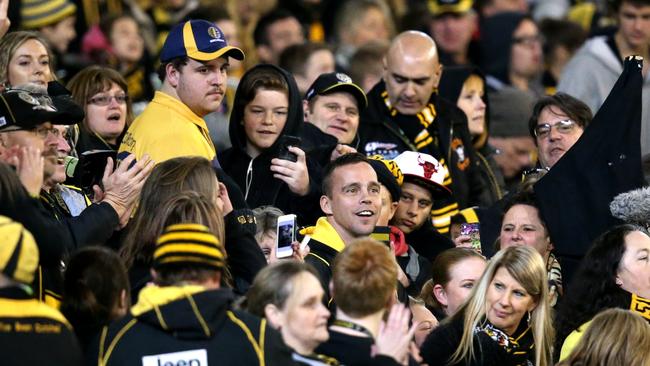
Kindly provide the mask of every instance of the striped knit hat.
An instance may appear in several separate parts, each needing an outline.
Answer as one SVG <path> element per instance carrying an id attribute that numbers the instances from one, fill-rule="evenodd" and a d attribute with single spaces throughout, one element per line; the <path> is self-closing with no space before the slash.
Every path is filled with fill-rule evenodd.
<path id="1" fill-rule="evenodd" d="M 77 6 L 72 2 L 67 0 L 21 0 L 21 27 L 24 29 L 36 29 L 55 24 L 68 17 L 75 15 Z"/>
<path id="2" fill-rule="evenodd" d="M 23 225 L 4 216 L 0 216 L 0 272 L 6 276 L 18 282 L 30 285 L 33 281 L 35 272 L 38 265 L 39 257 L 39 252 L 35 241 L 31 233 L 23 227 Z"/>
<path id="3" fill-rule="evenodd" d="M 153 259 L 153 269 L 159 269 L 168 265 L 176 265 L 199 266 L 217 270 L 224 268 L 224 256 L 218 239 L 210 232 L 208 227 L 200 224 L 185 223 L 183 224 L 176 224 L 168 226 L 163 233 L 157 240 L 157 246 L 154 252 Z"/>

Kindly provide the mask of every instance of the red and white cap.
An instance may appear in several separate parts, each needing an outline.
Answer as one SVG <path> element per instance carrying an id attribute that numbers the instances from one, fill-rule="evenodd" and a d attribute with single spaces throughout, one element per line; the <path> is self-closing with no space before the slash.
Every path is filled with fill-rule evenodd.
<path id="1" fill-rule="evenodd" d="M 431 189 L 434 195 L 442 195 L 446 196 L 451 194 L 451 191 L 443 185 L 444 180 L 447 173 L 447 168 L 430 155 L 423 153 L 411 151 L 405 151 L 392 160 L 398 165 L 406 180 L 409 178 L 415 178 L 418 182 L 422 183 L 427 187 Z"/>

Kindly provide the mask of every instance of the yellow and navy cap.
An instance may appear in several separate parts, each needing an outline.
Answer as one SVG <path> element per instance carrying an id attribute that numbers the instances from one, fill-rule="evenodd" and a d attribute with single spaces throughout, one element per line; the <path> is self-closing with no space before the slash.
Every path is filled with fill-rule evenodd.
<path id="1" fill-rule="evenodd" d="M 75 15 L 77 7 L 73 2 L 66 0 L 21 0 L 20 10 L 21 20 L 20 24 L 23 29 L 37 29 L 58 23 L 64 19 Z"/>
<path id="2" fill-rule="evenodd" d="M 220 242 L 210 231 L 208 227 L 200 224 L 188 223 L 169 225 L 157 241 L 157 245 L 153 257 L 153 268 L 156 269 L 170 265 L 176 265 L 199 266 L 216 270 L 221 270 L 224 266 L 224 256 Z"/>
<path id="3" fill-rule="evenodd" d="M 236 47 L 228 46 L 227 41 L 223 33 L 215 24 L 205 20 L 194 19 L 176 25 L 170 31 L 163 45 L 160 56 L 161 63 L 164 63 L 179 57 L 188 57 L 198 61 L 210 61 L 220 57 L 228 56 L 238 60 L 244 60 L 244 54 L 242 50 Z"/>
<path id="4" fill-rule="evenodd" d="M 368 103 L 367 98 L 363 90 L 358 85 L 357 86 L 347 74 L 338 72 L 321 74 L 312 84 L 309 88 L 305 96 L 307 102 L 317 95 L 324 95 L 336 92 L 348 92 L 356 99 L 358 108 L 359 110 L 366 108 Z"/>
<path id="5" fill-rule="evenodd" d="M 20 223 L 16 222 L 5 216 L 0 216 L 0 272 L 6 276 L 18 282 L 25 284 L 32 284 L 35 272 L 37 268 L 39 260 L 39 253 L 37 245 L 31 233 Z"/>
<path id="6" fill-rule="evenodd" d="M 473 0 L 429 0 L 428 2 L 430 13 L 434 16 L 439 16 L 443 14 L 462 14 L 467 13 L 471 9 L 473 4 Z"/>

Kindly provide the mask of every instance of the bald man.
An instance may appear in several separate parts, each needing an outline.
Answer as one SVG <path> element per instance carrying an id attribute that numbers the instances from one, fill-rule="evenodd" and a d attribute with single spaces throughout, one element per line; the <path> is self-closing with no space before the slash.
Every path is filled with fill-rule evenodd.
<path id="1" fill-rule="evenodd" d="M 436 44 L 426 33 L 414 31 L 400 33 L 393 41 L 384 60 L 384 77 L 368 94 L 368 106 L 361 115 L 360 124 L 358 133 L 360 138 L 359 150 L 369 155 L 379 154 L 391 160 L 404 151 L 419 151 L 433 156 L 447 168 L 448 172 L 444 184 L 453 191 L 453 197 L 443 201 L 434 202 L 432 214 L 434 225 L 441 233 L 448 233 L 450 218 L 462 208 L 485 204 L 478 199 L 487 186 L 480 176 L 476 167 L 477 159 L 468 129 L 465 115 L 455 104 L 442 99 L 435 93 L 442 73 L 442 67 L 439 61 Z"/>

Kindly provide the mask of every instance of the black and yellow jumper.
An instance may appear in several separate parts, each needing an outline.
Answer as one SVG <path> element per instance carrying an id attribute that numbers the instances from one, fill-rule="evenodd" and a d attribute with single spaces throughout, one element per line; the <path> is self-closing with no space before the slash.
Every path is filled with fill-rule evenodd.
<path id="1" fill-rule="evenodd" d="M 129 314 L 120 320 L 102 329 L 99 339 L 90 347 L 85 364 L 108 365 L 163 365 L 169 362 L 173 364 L 246 365 L 292 365 L 291 352 L 283 343 L 278 332 L 267 325 L 265 320 L 244 312 L 232 310 L 231 305 L 233 298 L 231 291 L 226 289 L 208 290 L 201 286 L 188 285 L 164 287 L 152 286 L 144 288 L 140 293 L 138 303 L 132 307 Z"/>
<path id="2" fill-rule="evenodd" d="M 345 248 L 345 244 L 339 235 L 329 222 L 326 217 L 320 217 L 315 226 L 303 229 L 300 233 L 305 236 L 310 249 L 310 251 L 305 258 L 305 262 L 310 264 L 315 268 L 319 275 L 319 279 L 324 290 L 329 304 L 332 301 L 329 293 L 329 284 L 332 277 L 332 267 L 335 257 Z"/>
<path id="3" fill-rule="evenodd" d="M 25 288 L 16 287 L 0 288 L 0 353 L 2 359 L 0 363 L 4 366 L 25 365 L 80 365 L 82 361 L 81 350 L 71 326 L 59 311 L 33 298 Z"/>

